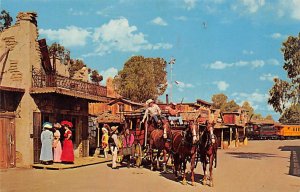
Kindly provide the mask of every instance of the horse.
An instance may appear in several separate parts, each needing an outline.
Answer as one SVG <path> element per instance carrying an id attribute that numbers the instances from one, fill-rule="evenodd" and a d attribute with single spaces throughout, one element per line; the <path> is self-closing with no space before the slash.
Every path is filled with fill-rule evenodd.
<path id="1" fill-rule="evenodd" d="M 182 184 L 186 185 L 186 167 L 187 161 L 191 161 L 191 183 L 194 187 L 195 183 L 194 174 L 194 170 L 196 166 L 196 155 L 198 147 L 199 135 L 199 130 L 198 126 L 194 121 L 190 121 L 187 130 L 183 131 L 178 131 L 176 130 L 172 131 L 173 135 L 172 148 L 174 152 L 173 156 L 174 160 L 174 169 L 175 179 L 178 180 L 178 172 L 183 169 L 183 175 Z"/>
<path id="2" fill-rule="evenodd" d="M 204 174 L 203 181 L 203 185 L 206 185 L 207 179 L 207 174 L 206 170 L 208 163 L 209 165 L 209 171 L 210 173 L 209 178 L 210 182 L 210 186 L 213 187 L 214 183 L 213 182 L 213 162 L 214 164 L 214 168 L 216 168 L 217 164 L 217 154 L 218 144 L 217 139 L 213 132 L 214 123 L 211 123 L 207 121 L 206 126 L 203 132 L 201 137 L 201 141 L 199 145 L 199 148 L 200 160 L 202 164 Z"/>
<path id="3" fill-rule="evenodd" d="M 162 151 L 163 153 L 163 158 L 164 156 L 163 165 L 163 169 L 164 173 L 166 170 L 167 156 L 167 152 L 171 151 L 170 150 L 170 144 L 169 139 L 171 136 L 171 130 L 170 125 L 167 119 L 162 117 L 161 121 L 162 125 L 162 129 L 158 128 L 151 120 L 148 126 L 150 133 L 149 149 L 151 165 L 151 170 L 154 170 L 153 164 L 154 162 L 154 149 L 158 150 L 157 151 L 156 158 L 156 167 L 159 168 L 159 158 Z"/>

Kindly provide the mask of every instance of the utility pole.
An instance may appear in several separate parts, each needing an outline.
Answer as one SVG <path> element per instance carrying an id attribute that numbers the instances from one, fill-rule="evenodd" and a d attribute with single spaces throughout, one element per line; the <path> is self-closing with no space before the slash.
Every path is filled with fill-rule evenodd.
<path id="1" fill-rule="evenodd" d="M 170 102 L 174 101 L 173 100 L 172 97 L 172 93 L 173 83 L 172 76 L 173 64 L 175 64 L 175 60 L 177 60 L 173 57 L 172 56 L 170 62 L 169 60 L 170 68 Z"/>

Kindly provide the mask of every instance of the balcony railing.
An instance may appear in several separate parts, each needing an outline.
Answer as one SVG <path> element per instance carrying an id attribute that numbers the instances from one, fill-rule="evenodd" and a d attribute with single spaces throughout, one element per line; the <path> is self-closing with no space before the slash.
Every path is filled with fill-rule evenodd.
<path id="1" fill-rule="evenodd" d="M 39 88 L 54 87 L 61 88 L 78 92 L 88 94 L 95 96 L 102 96 L 106 97 L 107 95 L 107 88 L 104 86 L 102 86 L 78 80 L 76 80 L 66 77 L 55 74 L 45 74 L 41 72 L 33 71 L 32 75 L 33 79 L 33 82 L 32 87 L 35 88 Z"/>

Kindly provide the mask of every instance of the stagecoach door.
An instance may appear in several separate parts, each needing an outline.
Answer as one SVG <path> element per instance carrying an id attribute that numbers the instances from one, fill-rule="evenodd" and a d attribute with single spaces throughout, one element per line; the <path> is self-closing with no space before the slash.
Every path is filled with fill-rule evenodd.
<path id="1" fill-rule="evenodd" d="M 16 154 L 15 135 L 15 124 L 14 115 L 10 115 L 0 114 L 0 168 L 11 168 L 16 166 Z"/>

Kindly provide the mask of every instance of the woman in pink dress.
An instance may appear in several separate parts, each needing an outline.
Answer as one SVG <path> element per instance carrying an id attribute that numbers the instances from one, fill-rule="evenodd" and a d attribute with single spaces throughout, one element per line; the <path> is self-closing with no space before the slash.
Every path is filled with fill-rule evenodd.
<path id="1" fill-rule="evenodd" d="M 55 123 L 54 126 L 55 130 L 54 135 L 53 147 L 54 157 L 54 162 L 58 163 L 61 162 L 62 146 L 60 140 L 60 135 L 61 135 L 59 130 L 61 127 L 62 126 L 58 123 Z"/>
<path id="2" fill-rule="evenodd" d="M 72 133 L 70 129 L 73 126 L 71 122 L 67 121 L 62 121 L 61 125 L 64 126 L 65 130 L 64 137 L 62 153 L 61 157 L 61 161 L 64 163 L 74 163 L 74 154 L 73 145 L 71 137 L 72 137 Z"/>

